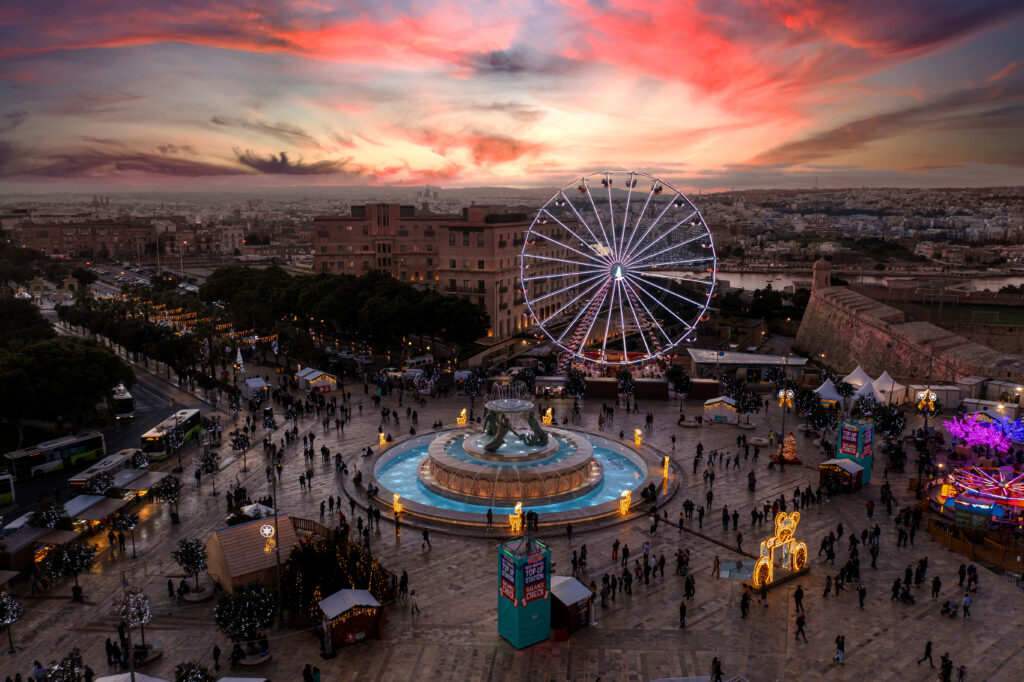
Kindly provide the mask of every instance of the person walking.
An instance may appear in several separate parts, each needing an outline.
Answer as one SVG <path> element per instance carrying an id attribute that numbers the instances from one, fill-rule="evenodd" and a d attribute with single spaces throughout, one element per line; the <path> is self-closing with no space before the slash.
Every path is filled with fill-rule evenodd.
<path id="1" fill-rule="evenodd" d="M 806 644 L 807 640 L 805 630 L 806 618 L 804 613 L 801 613 L 797 616 L 796 621 L 797 629 L 795 635 L 795 639 L 800 640 L 798 639 L 802 636 Z"/>
<path id="2" fill-rule="evenodd" d="M 863 609 L 866 595 L 866 589 L 863 584 L 859 584 L 857 590 L 859 605 L 860 608 Z"/>
<path id="3" fill-rule="evenodd" d="M 970 616 L 970 607 L 972 603 L 972 599 L 968 593 L 965 593 L 962 601 L 963 617 L 965 619 Z"/>
<path id="4" fill-rule="evenodd" d="M 219 669 L 219 662 L 221 654 L 221 650 L 217 644 L 215 644 L 212 651 L 212 655 L 214 662 L 214 666 L 215 671 Z"/>
<path id="5" fill-rule="evenodd" d="M 837 661 L 840 665 L 844 665 L 845 645 L 845 635 L 837 635 L 835 640 L 836 644 L 836 652 L 832 660 Z"/>
<path id="6" fill-rule="evenodd" d="M 620 541 L 616 538 L 612 544 L 612 562 L 617 561 L 618 557 L 618 552 L 620 545 Z"/>
<path id="7" fill-rule="evenodd" d="M 686 608 L 685 600 L 681 600 L 679 606 L 679 627 L 685 630 L 686 624 L 685 625 L 687 606 Z"/>
<path id="8" fill-rule="evenodd" d="M 924 654 L 921 658 L 916 661 L 919 666 L 924 660 L 928 660 L 930 664 L 930 667 L 935 668 L 932 656 L 933 645 L 932 641 L 928 640 L 925 646 Z"/>
<path id="9" fill-rule="evenodd" d="M 422 536 L 421 549 L 428 548 L 432 549 L 429 536 L 429 530 L 425 528 L 422 532 Z"/>
<path id="10" fill-rule="evenodd" d="M 720 578 L 721 566 L 720 557 L 717 555 L 715 555 L 712 571 L 713 574 L 716 579 Z"/>
<path id="11" fill-rule="evenodd" d="M 420 609 L 418 605 L 418 601 L 415 590 L 411 590 L 410 595 L 411 611 L 411 615 L 418 614 L 420 613 Z"/>
<path id="12" fill-rule="evenodd" d="M 493 519 L 493 513 L 492 509 L 488 508 L 486 515 L 487 521 L 486 529 L 490 530 L 492 529 Z"/>
<path id="13" fill-rule="evenodd" d="M 711 676 L 710 678 L 711 682 L 722 682 L 723 678 L 723 672 L 721 662 L 717 657 L 714 656 L 711 667 Z"/>
<path id="14" fill-rule="evenodd" d="M 803 601 L 804 593 L 802 586 L 798 585 L 794 593 L 795 608 L 798 613 L 804 613 Z"/>

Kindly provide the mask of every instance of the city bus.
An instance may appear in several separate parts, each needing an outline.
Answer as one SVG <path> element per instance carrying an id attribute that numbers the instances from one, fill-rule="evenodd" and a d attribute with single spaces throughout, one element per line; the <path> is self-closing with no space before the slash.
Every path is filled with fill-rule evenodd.
<path id="1" fill-rule="evenodd" d="M 171 447 L 167 440 L 176 428 L 180 431 L 182 439 L 179 447 L 198 435 L 201 429 L 200 411 L 196 409 L 182 409 L 141 436 L 141 449 L 152 459 L 162 459 L 171 453 Z"/>
<path id="2" fill-rule="evenodd" d="M 134 398 L 123 384 L 118 384 L 110 401 L 110 410 L 117 421 L 134 419 Z"/>
<path id="3" fill-rule="evenodd" d="M 0 506 L 5 506 L 15 503 L 14 478 L 12 474 L 0 474 Z"/>
<path id="4" fill-rule="evenodd" d="M 8 473 L 12 474 L 16 480 L 22 480 L 45 472 L 58 470 L 81 461 L 94 461 L 105 456 L 105 443 L 102 433 L 91 431 L 75 436 L 68 436 L 40 443 L 32 447 L 5 453 L 4 458 Z"/>
<path id="5" fill-rule="evenodd" d="M 124 449 L 106 457 L 74 476 L 68 479 L 69 486 L 73 488 L 84 485 L 90 479 L 94 476 L 100 473 L 107 472 L 113 474 L 123 469 L 130 469 L 132 457 L 140 450 L 134 449 Z"/>

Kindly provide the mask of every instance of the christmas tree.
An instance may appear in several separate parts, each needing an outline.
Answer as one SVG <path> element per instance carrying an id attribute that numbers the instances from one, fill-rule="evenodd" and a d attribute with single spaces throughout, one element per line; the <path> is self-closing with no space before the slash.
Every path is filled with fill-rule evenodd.
<path id="1" fill-rule="evenodd" d="M 775 462 L 798 464 L 802 462 L 797 456 L 797 448 L 795 439 L 793 434 L 790 430 L 786 435 L 776 454 L 771 457 Z"/>

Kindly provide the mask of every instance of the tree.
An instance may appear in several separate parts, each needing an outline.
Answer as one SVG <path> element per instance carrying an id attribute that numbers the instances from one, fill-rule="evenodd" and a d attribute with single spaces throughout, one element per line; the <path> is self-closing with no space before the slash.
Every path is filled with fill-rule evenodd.
<path id="1" fill-rule="evenodd" d="M 750 424 L 749 415 L 759 412 L 763 405 L 763 401 L 757 393 L 749 389 L 745 389 L 735 400 L 735 408 L 738 414 L 746 415 L 746 423 Z"/>
<path id="2" fill-rule="evenodd" d="M 207 554 L 204 546 L 199 539 L 183 539 L 178 542 L 178 549 L 172 551 L 172 556 L 187 575 L 193 577 L 193 583 L 195 591 L 201 591 L 198 585 L 199 574 L 207 568 Z"/>
<path id="3" fill-rule="evenodd" d="M 878 432 L 888 441 L 892 441 L 899 437 L 906 427 L 906 418 L 902 410 L 899 410 L 893 406 L 884 405 L 877 408 L 874 417 L 875 426 Z"/>
<path id="4" fill-rule="evenodd" d="M 666 371 L 666 376 L 676 394 L 685 399 L 692 387 L 692 380 L 682 366 L 673 364 Z"/>
<path id="5" fill-rule="evenodd" d="M 108 489 L 114 485 L 114 478 L 113 474 L 107 471 L 103 471 L 96 474 L 87 480 L 83 486 L 83 493 L 90 495 L 105 495 Z"/>
<path id="6" fill-rule="evenodd" d="M 745 389 L 745 382 L 740 378 L 734 375 L 724 374 L 721 378 L 721 383 L 724 395 L 734 400 L 738 399 Z"/>
<path id="7" fill-rule="evenodd" d="M 768 368 L 765 374 L 765 380 L 771 384 L 777 390 L 782 389 L 787 379 L 785 368 L 778 366 L 773 366 Z"/>
<path id="8" fill-rule="evenodd" d="M 113 615 L 118 616 L 128 629 L 140 628 L 142 647 L 146 647 L 144 632 L 144 626 L 152 621 L 152 616 L 150 600 L 142 590 L 136 587 L 128 587 L 121 599 L 115 600 L 114 605 Z"/>
<path id="9" fill-rule="evenodd" d="M 178 503 L 182 494 L 183 488 L 180 479 L 174 476 L 168 476 L 154 485 L 150 492 L 157 498 L 174 505 L 174 517 L 178 516 Z"/>
<path id="10" fill-rule="evenodd" d="M 202 455 L 199 465 L 200 470 L 203 474 L 210 475 L 213 487 L 213 494 L 217 495 L 216 486 L 216 475 L 219 471 L 220 460 L 219 455 L 216 451 L 211 450 Z"/>
<path id="11" fill-rule="evenodd" d="M 623 367 L 616 372 L 616 377 L 618 384 L 618 392 L 628 397 L 633 395 L 635 391 L 635 385 L 633 381 L 632 375 L 629 369 Z"/>
<path id="12" fill-rule="evenodd" d="M 564 390 L 567 395 L 574 399 L 581 399 L 585 396 L 586 388 L 585 375 L 581 370 L 575 369 L 569 369 L 564 384 Z"/>
<path id="13" fill-rule="evenodd" d="M 51 339 L 56 336 L 52 325 L 31 301 L 9 297 L 0 299 L 0 351 L 15 351 L 43 340 Z"/>
<path id="14" fill-rule="evenodd" d="M 38 509 L 33 512 L 28 521 L 29 525 L 39 528 L 54 528 L 64 520 L 68 518 L 63 502 L 56 498 L 52 498 L 43 502 Z"/>
<path id="15" fill-rule="evenodd" d="M 0 592 L 0 625 L 2 625 L 7 629 L 9 642 L 9 647 L 8 654 L 12 654 L 16 653 L 12 638 L 12 625 L 23 615 L 24 611 L 23 607 L 7 592 Z"/>
<path id="16" fill-rule="evenodd" d="M 89 570 L 95 561 L 96 547 L 89 545 L 76 543 L 68 545 L 61 545 L 50 550 L 39 563 L 44 573 L 55 579 L 62 579 L 68 577 L 73 577 L 76 595 L 81 591 L 78 582 L 78 575 Z"/>
<path id="17" fill-rule="evenodd" d="M 836 391 L 841 397 L 845 399 L 853 396 L 857 389 L 852 385 L 844 381 L 839 381 L 834 383 Z"/>
<path id="18" fill-rule="evenodd" d="M 318 618 L 318 600 L 341 589 L 367 589 L 382 603 L 388 599 L 388 573 L 375 559 L 371 553 L 355 542 L 337 541 L 332 537 L 323 540 L 314 536 L 309 539 L 300 540 L 294 547 L 282 571 L 283 604 L 293 612 L 312 619 Z"/>
<path id="19" fill-rule="evenodd" d="M 239 588 L 234 593 L 223 593 L 218 600 L 214 610 L 215 621 L 222 632 L 234 642 L 255 642 L 274 621 L 277 609 L 277 600 L 275 594 L 267 587 L 258 583 Z"/>
<path id="20" fill-rule="evenodd" d="M 463 389 L 471 398 L 471 407 L 475 402 L 475 397 L 479 394 L 482 389 L 482 384 L 484 384 L 484 380 L 477 370 L 473 370 L 463 381 Z"/>
<path id="21" fill-rule="evenodd" d="M 131 457 L 129 461 L 130 468 L 139 469 L 148 467 L 151 461 L 149 455 L 141 450 L 137 450 Z"/>
<path id="22" fill-rule="evenodd" d="M 216 678 L 205 666 L 193 661 L 189 661 L 177 665 L 173 673 L 173 678 L 174 682 L 215 682 Z"/>
<path id="23" fill-rule="evenodd" d="M 854 409 L 857 414 L 866 418 L 871 418 L 880 406 L 879 402 L 877 400 L 873 395 L 868 394 L 858 398 L 854 405 Z"/>
<path id="24" fill-rule="evenodd" d="M 818 395 L 813 391 L 809 389 L 801 389 L 796 392 L 795 405 L 798 414 L 805 417 L 811 416 L 817 407 L 821 407 L 821 401 Z"/>
<path id="25" fill-rule="evenodd" d="M 131 512 L 121 512 L 113 521 L 113 527 L 122 531 L 127 530 L 131 533 L 133 553 L 133 559 L 136 558 L 136 548 L 135 544 L 134 531 L 139 521 L 139 515 Z"/>
<path id="26" fill-rule="evenodd" d="M 823 432 L 833 430 L 838 426 L 838 410 L 834 408 L 828 408 L 820 404 L 810 416 L 809 422 L 813 428 Z"/>
<path id="27" fill-rule="evenodd" d="M 46 682 L 81 682 L 84 665 L 82 656 L 80 651 L 77 647 L 62 658 L 60 662 L 47 674 Z"/>

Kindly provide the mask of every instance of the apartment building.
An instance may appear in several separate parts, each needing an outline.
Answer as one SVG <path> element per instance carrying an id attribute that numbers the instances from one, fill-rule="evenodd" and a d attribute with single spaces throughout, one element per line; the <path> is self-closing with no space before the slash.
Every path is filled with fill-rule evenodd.
<path id="1" fill-rule="evenodd" d="M 78 258 L 104 257 L 125 258 L 136 258 L 146 250 L 146 245 L 155 242 L 156 236 L 153 226 L 147 223 L 138 223 L 116 220 L 93 220 L 95 221 L 40 224 L 22 224 L 12 228 L 11 233 L 15 241 L 25 248 L 36 249 L 48 255 L 61 255 Z"/>
<path id="2" fill-rule="evenodd" d="M 415 207 L 395 204 L 369 204 L 352 207 L 349 215 L 314 218 L 314 269 L 318 272 L 359 275 L 374 271 L 385 272 L 398 279 L 445 293 L 464 296 L 488 312 L 491 319 L 490 335 L 499 338 L 511 336 L 528 328 L 531 324 L 521 291 L 517 289 L 519 259 L 524 237 L 530 223 L 529 215 L 509 212 L 506 206 L 473 206 L 464 208 L 461 215 L 437 215 L 417 212 Z M 555 312 L 566 300 L 564 293 L 543 300 L 536 310 L 538 315 L 545 316 Z M 545 279 L 530 292 L 534 298 L 552 290 Z M 549 266 L 537 268 L 538 274 L 567 266 L 552 262 Z"/>

